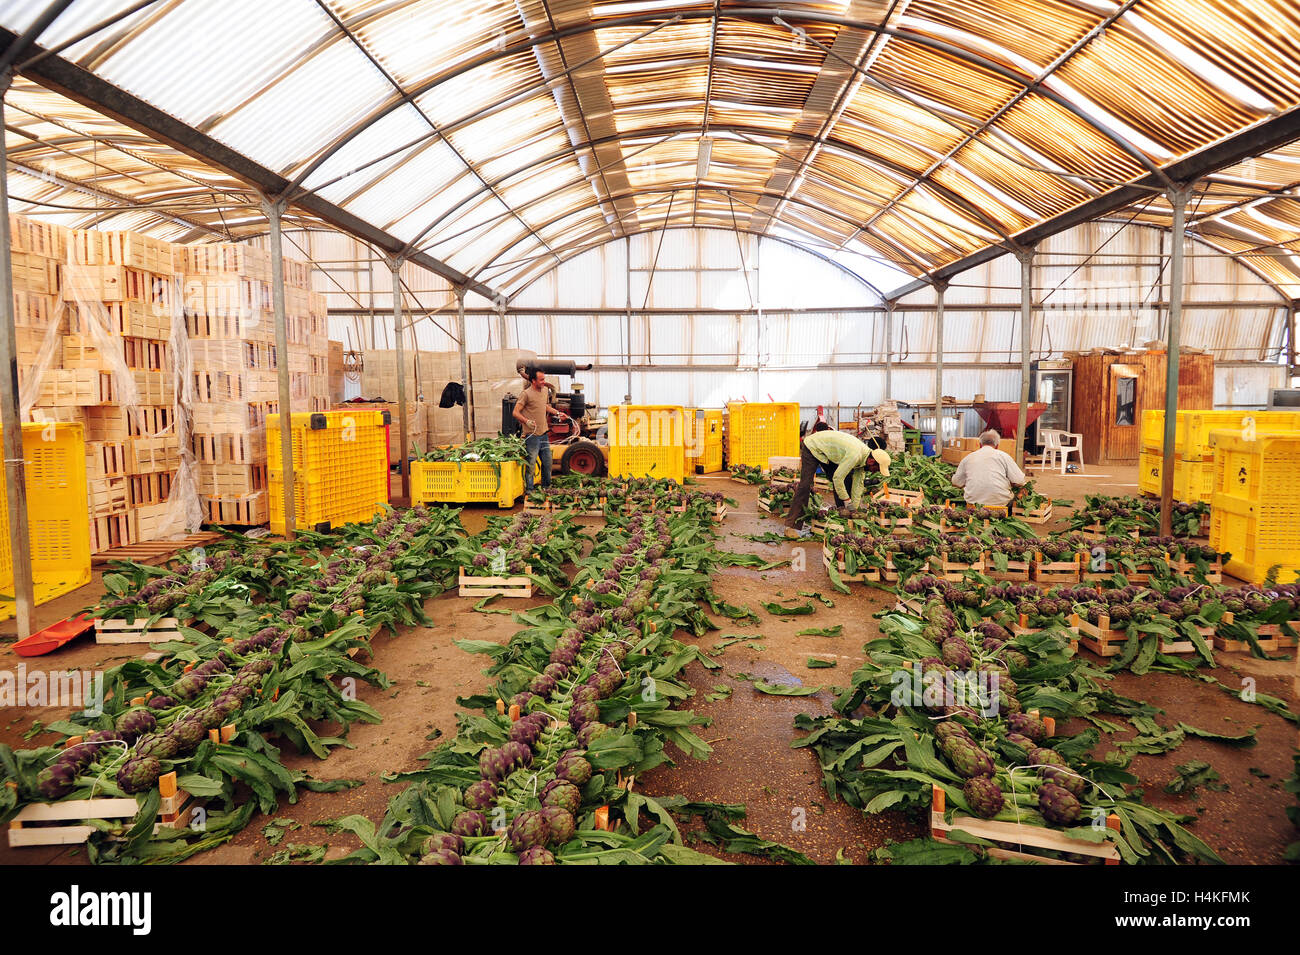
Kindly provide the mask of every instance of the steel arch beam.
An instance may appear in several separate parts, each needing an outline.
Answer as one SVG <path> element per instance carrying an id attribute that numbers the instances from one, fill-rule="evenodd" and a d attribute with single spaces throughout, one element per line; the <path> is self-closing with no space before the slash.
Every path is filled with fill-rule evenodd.
<path id="1" fill-rule="evenodd" d="M 1144 153 L 1118 133 L 1094 119 L 1063 96 L 1042 86 L 1041 82 L 969 50 L 908 30 L 885 27 L 878 24 L 832 14 L 765 8 L 736 7 L 717 14 L 712 10 L 656 12 L 603 19 L 528 37 L 521 42 L 486 53 L 411 88 L 405 97 L 392 100 L 378 107 L 340 136 L 294 177 L 299 184 L 348 142 L 396 109 L 447 81 L 500 59 L 521 53 L 539 45 L 598 30 L 626 26 L 641 26 L 677 18 L 681 21 L 727 19 L 767 23 L 777 16 L 792 23 L 818 23 L 852 28 L 927 47 L 994 74 L 1008 82 L 1047 98 L 1108 140 L 1159 180 L 1161 174 L 1158 166 Z"/>
<path id="2" fill-rule="evenodd" d="M 93 109 L 150 137 L 214 167 L 270 196 L 281 196 L 290 185 L 287 179 L 244 155 L 107 81 L 59 56 L 50 55 L 36 58 L 23 74 L 43 86 Z M 390 254 L 400 254 L 406 245 L 400 239 L 353 214 L 313 194 L 296 197 L 293 205 L 332 226 Z M 426 253 L 412 253 L 406 257 L 456 286 L 464 286 L 486 298 L 494 298 L 497 291 Z M 17 38 L 11 31 L 0 29 L 0 47 L 10 47 Z"/>
<path id="3" fill-rule="evenodd" d="M 777 242 L 813 256 L 850 276 L 854 280 L 865 287 L 880 300 L 882 307 L 884 302 L 884 293 L 872 283 L 846 266 L 791 240 L 766 234 L 750 227 L 741 227 L 734 229 L 718 226 L 671 226 L 668 230 L 739 232 L 754 236 L 763 241 Z M 534 276 L 512 294 L 511 299 L 523 294 L 532 285 L 564 264 L 580 255 L 625 238 L 660 231 L 658 226 L 641 226 L 624 236 L 606 238 L 567 250 L 555 264 Z"/>

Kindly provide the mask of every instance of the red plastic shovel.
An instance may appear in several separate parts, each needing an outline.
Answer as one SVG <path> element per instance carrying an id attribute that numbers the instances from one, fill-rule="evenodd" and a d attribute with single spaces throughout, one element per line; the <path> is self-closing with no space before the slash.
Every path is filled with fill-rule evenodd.
<path id="1" fill-rule="evenodd" d="M 93 630 L 95 618 L 91 614 L 83 613 L 50 626 L 14 644 L 13 649 L 17 654 L 28 657 L 46 654 Z"/>

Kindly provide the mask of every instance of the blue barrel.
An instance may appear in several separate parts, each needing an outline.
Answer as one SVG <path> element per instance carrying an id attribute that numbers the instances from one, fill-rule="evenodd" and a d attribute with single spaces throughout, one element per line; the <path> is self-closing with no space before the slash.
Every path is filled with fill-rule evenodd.
<path id="1" fill-rule="evenodd" d="M 935 440 L 935 435 L 931 434 L 924 434 L 922 437 L 922 452 L 924 456 L 932 457 L 937 456 Z"/>

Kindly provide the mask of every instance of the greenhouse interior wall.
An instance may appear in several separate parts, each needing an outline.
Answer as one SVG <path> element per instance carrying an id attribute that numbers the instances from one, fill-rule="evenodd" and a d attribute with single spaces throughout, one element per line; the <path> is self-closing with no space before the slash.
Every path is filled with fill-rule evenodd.
<path id="1" fill-rule="evenodd" d="M 604 243 L 564 259 L 501 304 L 466 295 L 468 351 L 517 347 L 595 367 L 579 375 L 590 400 L 602 406 L 624 402 L 714 407 L 736 400 L 799 401 L 807 420 L 818 405 L 849 410 L 891 399 L 923 405 L 935 401 L 935 289 L 926 287 L 893 301 L 892 329 L 885 298 L 908 278 L 888 265 L 839 252 L 802 249 L 780 239 L 714 229 L 669 229 Z M 1033 268 L 1033 359 L 1048 359 L 1097 347 L 1132 348 L 1163 340 L 1168 329 L 1168 231 L 1134 223 L 1093 222 L 1057 235 L 1037 248 Z M 1190 236 L 1186 246 L 1183 346 L 1214 354 L 1216 408 L 1267 407 L 1270 389 L 1285 386 L 1289 300 L 1245 264 Z M 1020 263 L 1010 254 L 956 276 L 944 293 L 943 391 L 961 406 L 980 394 L 989 401 L 1020 399 Z M 350 350 L 393 348 L 391 276 L 387 266 L 356 241 L 336 232 L 287 233 L 289 250 L 309 257 L 318 265 L 317 290 L 329 295 L 331 336 Z M 403 271 L 408 350 L 455 351 L 456 296 L 450 284 L 408 262 Z M 966 415 L 962 429 L 968 436 L 979 429 L 978 415 Z M 347 398 L 359 395 L 359 381 L 347 382 Z"/>

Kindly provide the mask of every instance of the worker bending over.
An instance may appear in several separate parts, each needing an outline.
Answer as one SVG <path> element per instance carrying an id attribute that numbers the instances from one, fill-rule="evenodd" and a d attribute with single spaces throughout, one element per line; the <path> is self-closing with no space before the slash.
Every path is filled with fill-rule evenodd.
<path id="1" fill-rule="evenodd" d="M 888 476 L 891 458 L 882 450 L 873 450 L 855 436 L 844 432 L 827 429 L 808 434 L 801 443 L 800 479 L 787 515 L 788 526 L 796 530 L 801 527 L 803 513 L 811 493 L 814 478 L 819 468 L 830 471 L 829 465 L 834 465 L 834 472 L 829 474 L 837 507 L 843 507 L 846 502 L 860 507 L 867 471 L 878 471 L 883 476 Z M 847 490 L 846 482 L 852 476 L 852 491 Z"/>
<path id="2" fill-rule="evenodd" d="M 952 484 L 963 489 L 965 502 L 970 505 L 993 507 L 1009 505 L 1014 496 L 1013 486 L 1018 487 L 1026 484 L 1027 478 L 1012 457 L 998 448 L 1001 437 L 997 431 L 989 429 L 980 435 L 981 447 L 961 460 L 952 478 Z"/>

